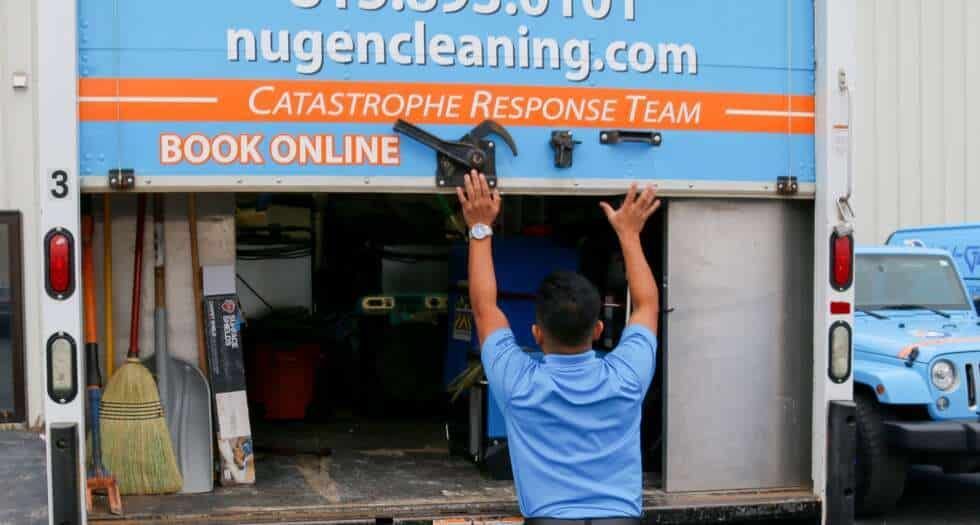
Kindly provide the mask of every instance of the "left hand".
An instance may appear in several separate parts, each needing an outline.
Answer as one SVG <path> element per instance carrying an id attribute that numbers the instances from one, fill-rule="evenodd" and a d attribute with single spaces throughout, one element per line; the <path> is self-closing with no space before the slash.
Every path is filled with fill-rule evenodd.
<path id="1" fill-rule="evenodd" d="M 461 204 L 465 221 L 470 228 L 477 224 L 492 225 L 499 214 L 501 207 L 501 197 L 499 191 L 490 189 L 485 175 L 474 170 L 465 176 L 465 189 L 457 187 L 457 195 Z"/>

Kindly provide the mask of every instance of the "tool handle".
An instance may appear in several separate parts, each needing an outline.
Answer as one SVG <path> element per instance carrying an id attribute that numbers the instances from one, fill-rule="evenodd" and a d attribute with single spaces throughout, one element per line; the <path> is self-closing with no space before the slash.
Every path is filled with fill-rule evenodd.
<path id="1" fill-rule="evenodd" d="M 195 326 L 197 335 L 199 367 L 204 375 L 208 377 L 208 369 L 207 350 L 205 344 L 205 332 L 203 322 L 204 311 L 203 306 L 203 288 L 199 252 L 196 194 L 188 194 L 188 219 L 190 234 L 194 306 Z"/>
<path id="2" fill-rule="evenodd" d="M 164 198 L 162 194 L 155 194 L 153 204 L 154 234 L 153 238 L 154 244 L 154 291 L 155 305 L 157 309 L 162 309 L 166 307 L 165 281 L 165 267 Z"/>
<path id="3" fill-rule="evenodd" d="M 652 146 L 660 146 L 662 142 L 662 136 L 659 132 L 651 131 L 619 130 L 605 130 L 600 133 L 600 144 L 613 145 L 624 143 L 643 143 Z"/>
<path id="4" fill-rule="evenodd" d="M 114 363 L 114 330 L 113 307 L 112 258 L 112 228 L 111 195 L 107 192 L 103 197 L 103 291 L 104 303 L 103 307 L 105 335 L 104 341 L 106 366 L 106 376 L 112 376 Z"/>
<path id="5" fill-rule="evenodd" d="M 94 220 L 91 215 L 86 214 L 81 217 L 82 235 L 82 266 L 84 322 L 84 342 L 88 344 L 97 342 L 96 307 L 94 268 L 93 257 L 93 242 Z"/>
<path id="6" fill-rule="evenodd" d="M 100 418 L 101 388 L 94 386 L 89 386 L 87 390 L 87 394 L 89 406 L 88 415 L 88 424 L 91 436 L 92 465 L 96 475 L 105 470 L 103 464 L 101 446 Z"/>
<path id="7" fill-rule="evenodd" d="M 128 358 L 136 360 L 139 356 L 139 341 L 141 305 L 142 264 L 143 250 L 143 241 L 145 229 L 146 201 L 146 194 L 138 194 L 137 225 L 134 260 L 131 320 L 129 348 L 127 354 Z"/>
<path id="8" fill-rule="evenodd" d="M 88 388 L 101 388 L 102 384 L 102 378 L 99 365 L 98 352 L 98 343 L 85 343 L 86 359 L 86 384 Z"/>

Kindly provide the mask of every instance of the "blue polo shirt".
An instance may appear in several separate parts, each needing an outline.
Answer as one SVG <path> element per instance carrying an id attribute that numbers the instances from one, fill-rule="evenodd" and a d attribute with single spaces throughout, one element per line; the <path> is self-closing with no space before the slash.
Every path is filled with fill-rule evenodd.
<path id="1" fill-rule="evenodd" d="M 613 517 L 639 517 L 642 512 L 642 478 L 640 428 L 643 399 L 654 375 L 657 344 L 654 334 L 644 326 L 631 325 L 623 333 L 619 347 L 601 359 L 592 351 L 574 355 L 545 355 L 541 363 L 530 357 L 518 346 L 510 329 L 500 329 L 483 343 L 482 359 L 490 387 L 501 406 L 507 426 L 508 444 L 521 511 L 524 516 L 575 519 Z"/>

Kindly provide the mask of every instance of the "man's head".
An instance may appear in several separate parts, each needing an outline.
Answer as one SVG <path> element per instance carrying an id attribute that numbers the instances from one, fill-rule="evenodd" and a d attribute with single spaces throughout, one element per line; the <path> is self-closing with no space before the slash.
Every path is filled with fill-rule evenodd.
<path id="1" fill-rule="evenodd" d="M 536 341 L 546 353 L 578 353 L 588 350 L 592 343 L 602 334 L 603 324 L 598 319 L 601 306 L 599 294 L 594 285 L 583 276 L 570 272 L 557 272 L 544 279 L 538 291 L 536 309 L 536 324 L 531 328 Z"/>

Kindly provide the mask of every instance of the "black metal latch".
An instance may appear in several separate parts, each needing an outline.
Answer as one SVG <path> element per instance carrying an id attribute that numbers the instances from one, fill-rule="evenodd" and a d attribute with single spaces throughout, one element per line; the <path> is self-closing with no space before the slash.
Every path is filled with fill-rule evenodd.
<path id="1" fill-rule="evenodd" d="M 555 159 L 554 161 L 555 167 L 563 169 L 573 166 L 573 151 L 576 145 L 581 144 L 581 141 L 575 140 L 571 132 L 566 130 L 560 131 L 553 131 L 551 137 L 550 143 L 554 151 Z"/>
<path id="2" fill-rule="evenodd" d="M 111 189 L 116 190 L 129 190 L 135 187 L 135 173 L 133 169 L 110 169 L 108 175 L 108 183 Z"/>
<path id="3" fill-rule="evenodd" d="M 778 194 L 785 195 L 793 195 L 799 192 L 799 186 L 797 177 L 793 176 L 779 176 L 777 178 L 776 189 Z"/>
<path id="4" fill-rule="evenodd" d="M 503 139 L 514 155 L 518 155 L 517 147 L 513 139 L 503 126 L 491 120 L 485 121 L 473 129 L 458 141 L 446 141 L 406 121 L 399 119 L 393 127 L 396 132 L 404 134 L 437 152 L 437 161 L 436 184 L 440 187 L 456 187 L 464 185 L 464 176 L 471 170 L 476 169 L 486 175 L 489 186 L 496 187 L 497 183 L 495 156 L 495 143 L 488 139 L 489 135 L 496 135 Z"/>

